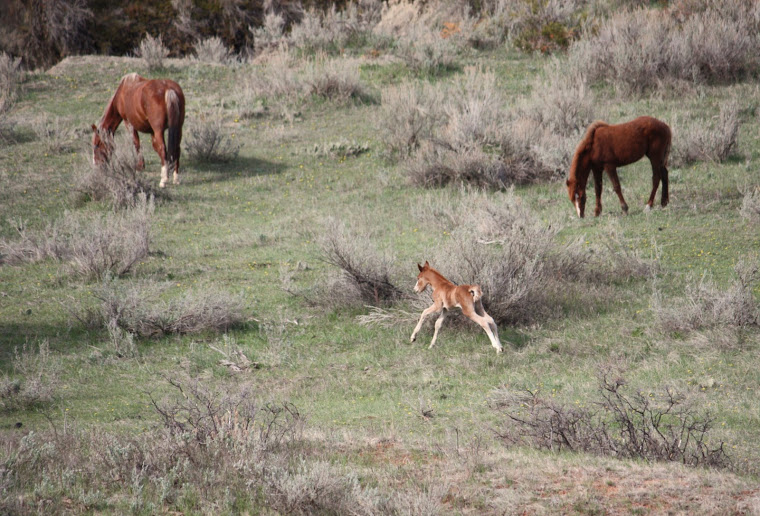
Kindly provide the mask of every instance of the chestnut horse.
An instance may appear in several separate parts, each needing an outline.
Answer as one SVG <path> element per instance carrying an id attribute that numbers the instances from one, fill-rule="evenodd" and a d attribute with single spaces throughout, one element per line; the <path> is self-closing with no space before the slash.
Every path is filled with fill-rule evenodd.
<path id="1" fill-rule="evenodd" d="M 435 323 L 434 335 L 429 348 L 433 347 L 436 341 L 439 330 L 449 309 L 460 308 L 463 314 L 478 324 L 484 329 L 497 353 L 501 353 L 503 349 L 499 341 L 497 327 L 492 317 L 485 312 L 481 301 L 482 291 L 480 285 L 456 285 L 447 279 L 425 261 L 424 266 L 418 264 L 419 273 L 414 289 L 418 293 L 423 292 L 429 284 L 432 289 L 433 305 L 424 310 L 411 336 L 411 342 L 414 342 L 425 318 L 432 313 L 442 312 Z"/>
<path id="2" fill-rule="evenodd" d="M 181 87 L 175 82 L 168 79 L 147 80 L 134 72 L 122 77 L 116 91 L 108 103 L 98 126 L 92 125 L 93 133 L 93 161 L 96 165 L 107 161 L 113 149 L 113 136 L 119 124 L 123 121 L 132 133 L 134 144 L 140 158 L 139 167 L 144 168 L 144 161 L 140 152 L 140 143 L 138 131 L 152 135 L 152 144 L 161 161 L 162 168 L 160 186 L 164 188 L 168 180 L 169 169 L 173 168 L 173 183 L 179 185 L 179 169 L 180 147 L 185 111 L 185 99 Z M 168 129 L 168 145 L 164 142 L 164 132 Z"/>
<path id="3" fill-rule="evenodd" d="M 595 121 L 589 126 L 583 139 L 576 149 L 570 169 L 569 177 L 566 183 L 570 200 L 574 204 L 579 217 L 584 217 L 586 197 L 586 188 L 589 172 L 593 172 L 596 198 L 595 217 L 602 212 L 601 198 L 602 192 L 602 171 L 606 172 L 613 184 L 613 188 L 619 199 L 623 212 L 627 214 L 628 208 L 623 196 L 616 168 L 636 162 L 644 156 L 649 158 L 652 169 L 652 190 L 646 206 L 647 210 L 652 208 L 660 181 L 662 181 L 661 205 L 665 207 L 668 203 L 668 171 L 666 167 L 671 144 L 671 131 L 668 125 L 661 121 L 648 116 L 641 116 L 629 122 L 613 125 L 600 121 Z"/>

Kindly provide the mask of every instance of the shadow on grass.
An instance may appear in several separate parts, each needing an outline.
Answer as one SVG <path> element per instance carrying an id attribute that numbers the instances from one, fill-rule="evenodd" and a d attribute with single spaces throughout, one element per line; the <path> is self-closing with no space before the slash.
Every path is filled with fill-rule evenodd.
<path id="1" fill-rule="evenodd" d="M 286 168 L 286 164 L 273 162 L 253 157 L 246 156 L 237 158 L 227 163 L 218 163 L 194 161 L 191 162 L 193 168 L 188 173 L 186 168 L 183 177 L 183 183 L 192 184 L 223 182 L 240 178 L 281 174 Z"/>
<path id="2" fill-rule="evenodd" d="M 70 351 L 97 342 L 97 336 L 92 332 L 87 330 L 78 324 L 71 325 L 62 320 L 59 324 L 36 322 L 31 314 L 26 321 L 18 322 L 0 322 L 0 371 L 7 371 L 11 366 L 14 355 L 16 349 L 21 350 L 24 345 L 35 346 L 40 342 L 47 340 L 52 351 Z"/>

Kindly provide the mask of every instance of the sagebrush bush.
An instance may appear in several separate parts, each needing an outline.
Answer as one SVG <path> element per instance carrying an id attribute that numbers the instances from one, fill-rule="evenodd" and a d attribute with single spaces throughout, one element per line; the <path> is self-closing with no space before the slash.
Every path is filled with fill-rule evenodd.
<path id="1" fill-rule="evenodd" d="M 410 26 L 405 34 L 399 37 L 396 41 L 392 51 L 398 57 L 414 72 L 425 75 L 437 75 L 453 68 L 462 46 L 461 37 L 457 34 L 447 38 L 442 37 L 441 33 L 422 22 L 419 22 Z"/>
<path id="2" fill-rule="evenodd" d="M 217 35 L 209 38 L 198 40 L 194 46 L 194 53 L 197 60 L 205 63 L 224 64 L 230 63 L 234 58 L 231 51 Z"/>
<path id="3" fill-rule="evenodd" d="M 760 222 L 760 187 L 756 187 L 753 189 L 749 189 L 744 193 L 743 198 L 742 205 L 740 209 L 740 213 L 742 217 L 755 224 Z"/>
<path id="4" fill-rule="evenodd" d="M 358 63 L 343 59 L 329 59 L 324 55 L 319 55 L 309 61 L 306 67 L 303 80 L 308 94 L 339 102 L 345 102 L 351 99 L 365 100 L 368 96 L 367 90 L 360 78 Z"/>
<path id="5" fill-rule="evenodd" d="M 56 395 L 60 382 L 60 375 L 62 367 L 58 357 L 51 352 L 47 341 L 42 341 L 34 348 L 26 344 L 20 349 L 15 349 L 12 365 L 13 371 L 12 375 L 4 374 L 0 379 L 0 411 L 5 412 L 17 410 L 26 410 L 38 405 L 49 403 L 55 400 Z"/>
<path id="6" fill-rule="evenodd" d="M 721 105 L 720 112 L 713 123 L 708 124 L 702 119 L 678 123 L 675 130 L 673 150 L 673 165 L 678 166 L 687 165 L 697 161 L 711 161 L 720 163 L 726 160 L 737 151 L 740 122 L 738 101 L 732 100 Z"/>
<path id="7" fill-rule="evenodd" d="M 265 14 L 263 24 L 259 27 L 250 26 L 249 29 L 254 39 L 254 52 L 260 53 L 266 50 L 274 48 L 280 45 L 285 37 L 285 17 L 277 12 L 269 11 Z"/>
<path id="8" fill-rule="evenodd" d="M 38 139 L 44 147 L 47 153 L 54 154 L 60 153 L 70 149 L 71 144 L 75 137 L 75 126 L 65 121 L 62 123 L 60 117 L 51 118 L 46 114 L 42 116 L 34 119 L 31 124 L 32 128 Z"/>
<path id="9" fill-rule="evenodd" d="M 2 51 L 0 54 L 0 136 L 2 133 L 2 127 L 5 123 L 6 116 L 14 104 L 17 96 L 18 83 L 20 79 L 20 71 L 21 59 L 13 57 Z"/>
<path id="10" fill-rule="evenodd" d="M 119 328 L 136 336 L 152 338 L 170 334 L 191 334 L 212 331 L 225 331 L 244 322 L 242 299 L 238 296 L 212 289 L 201 291 L 187 291 L 168 300 L 162 295 L 169 286 L 146 282 L 132 282 L 126 284 L 107 278 L 91 293 L 97 301 L 95 305 L 80 305 L 71 307 L 72 316 L 90 328 Z"/>
<path id="11" fill-rule="evenodd" d="M 96 280 L 107 274 L 119 276 L 130 273 L 138 262 L 148 256 L 150 240 L 150 224 L 154 209 L 153 199 L 142 195 L 133 208 L 101 215 L 81 216 L 67 211 L 62 218 L 52 223 L 43 231 L 36 233 L 29 233 L 22 224 L 18 224 L 19 239 L 15 241 L 0 241 L 0 262 L 11 264 L 29 263 L 47 259 L 62 261 L 69 272 L 88 280 Z"/>
<path id="12" fill-rule="evenodd" d="M 755 298 L 753 291 L 760 282 L 760 260 L 746 258 L 739 261 L 734 269 L 736 278 L 726 291 L 721 289 L 707 277 L 703 276 L 697 280 L 693 279 L 687 284 L 684 298 L 665 299 L 664 295 L 655 288 L 652 298 L 652 310 L 660 328 L 667 333 L 687 334 L 691 332 L 719 328 L 741 330 L 760 327 L 760 305 Z"/>
<path id="13" fill-rule="evenodd" d="M 443 104 L 444 95 L 443 90 L 424 81 L 420 83 L 406 81 L 397 86 L 393 86 L 383 89 L 381 93 L 381 106 L 375 121 L 380 134 L 380 138 L 392 154 L 402 156 L 408 156 L 419 147 L 422 141 L 429 140 L 437 128 L 445 119 Z"/>
<path id="14" fill-rule="evenodd" d="M 191 159 L 202 162 L 215 162 L 226 163 L 236 159 L 243 144 L 234 139 L 235 135 L 227 135 L 223 126 L 221 113 L 205 113 L 190 121 L 185 127 L 184 132 L 183 144 L 186 155 Z"/>
<path id="15" fill-rule="evenodd" d="M 166 198 L 167 194 L 162 190 L 155 188 L 144 172 L 140 168 L 140 157 L 136 151 L 130 137 L 124 131 L 119 139 L 107 161 L 101 164 L 94 164 L 91 160 L 80 168 L 75 178 L 74 190 L 79 194 L 81 202 L 92 200 L 109 202 L 113 208 L 117 209 L 133 207 L 142 196 L 157 198 Z"/>
<path id="16" fill-rule="evenodd" d="M 760 60 L 754 50 L 758 45 L 760 18 L 756 16 L 757 8 L 754 2 L 707 2 L 707 8 L 686 13 L 642 8 L 631 11 L 619 10 L 602 24 L 597 33 L 579 41 L 570 48 L 571 60 L 592 82 L 609 81 L 625 93 L 640 93 L 679 80 L 695 83 L 706 82 L 726 83 L 760 71 Z"/>
<path id="17" fill-rule="evenodd" d="M 146 33 L 143 39 L 135 50 L 135 55 L 142 58 L 146 65 L 149 71 L 154 71 L 162 69 L 164 65 L 164 60 L 169 56 L 169 50 L 164 44 L 162 40 L 162 36 L 154 37 Z"/>

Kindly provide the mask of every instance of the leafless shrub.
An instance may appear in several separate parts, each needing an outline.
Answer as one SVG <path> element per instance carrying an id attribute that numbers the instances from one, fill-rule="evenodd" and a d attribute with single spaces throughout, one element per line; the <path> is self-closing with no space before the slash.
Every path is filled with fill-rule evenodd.
<path id="1" fill-rule="evenodd" d="M 293 104 L 304 96 L 304 87 L 303 82 L 296 71 L 299 65 L 296 59 L 286 50 L 280 50 L 269 55 L 267 61 L 256 67 L 253 73 L 249 75 L 246 86 L 251 99 L 259 98 L 264 99 L 277 105 L 284 105 Z"/>
<path id="2" fill-rule="evenodd" d="M 56 356 L 50 352 L 48 341 L 42 341 L 38 345 L 36 350 L 24 344 L 21 350 L 16 348 L 13 363 L 13 374 L 0 376 L 0 411 L 5 412 L 26 409 L 41 404 L 45 404 L 54 401 L 60 381 L 59 377 L 61 366 Z"/>
<path id="3" fill-rule="evenodd" d="M 349 233 L 343 224 L 331 219 L 320 241 L 322 260 L 338 268 L 340 276 L 334 277 L 325 289 L 323 303 L 328 305 L 363 304 L 380 305 L 402 297 L 402 291 L 391 281 L 391 266 L 394 259 L 388 255 L 380 255 L 368 239 Z"/>
<path id="4" fill-rule="evenodd" d="M 443 107 L 444 94 L 442 90 L 425 82 L 421 84 L 410 82 L 405 82 L 398 86 L 392 86 L 383 90 L 381 94 L 381 106 L 376 122 L 382 140 L 390 151 L 401 156 L 406 156 L 412 153 L 423 141 L 431 138 L 437 127 L 445 118 Z"/>
<path id="5" fill-rule="evenodd" d="M 113 213 L 83 217 L 68 212 L 59 220 L 51 224 L 42 232 L 35 234 L 29 234 L 23 224 L 16 224 L 20 239 L 14 242 L 0 241 L 0 255 L 3 263 L 14 264 L 34 262 L 46 259 L 54 259 L 65 262 L 67 268 L 74 274 L 88 280 L 98 279 L 107 273 L 119 276 L 126 274 L 141 260 L 147 256 L 150 240 L 150 222 L 154 209 L 154 201 L 143 195 L 133 208 Z"/>
<path id="6" fill-rule="evenodd" d="M 169 55 L 169 51 L 162 41 L 162 36 L 154 37 L 147 33 L 135 51 L 135 55 L 143 59 L 149 71 L 162 70 L 164 61 Z"/>
<path id="7" fill-rule="evenodd" d="M 652 309 L 660 327 L 668 333 L 687 333 L 698 330 L 717 328 L 735 328 L 741 330 L 760 327 L 760 308 L 752 291 L 760 282 L 760 264 L 757 260 L 741 259 L 734 268 L 737 277 L 727 290 L 721 290 L 705 276 L 701 277 L 698 282 L 691 282 L 687 285 L 684 298 L 666 301 L 661 293 L 655 289 L 653 294 Z"/>
<path id="8" fill-rule="evenodd" d="M 707 126 L 702 119 L 689 122 L 677 124 L 673 148 L 673 161 L 675 165 L 682 166 L 698 161 L 725 162 L 737 149 L 740 123 L 739 116 L 739 104 L 734 100 L 721 105 L 720 113 L 715 123 Z"/>
<path id="9" fill-rule="evenodd" d="M 373 41 L 377 39 L 372 33 L 372 28 L 378 23 L 382 9 L 382 3 L 377 0 L 364 0 L 357 2 L 349 2 L 342 10 L 338 10 L 334 3 L 326 10 L 309 9 L 305 11 L 299 23 L 294 25 L 288 38 L 288 44 L 306 53 L 340 51 L 353 42 Z"/>
<path id="10" fill-rule="evenodd" d="M 367 98 L 367 91 L 360 79 L 358 64 L 344 59 L 328 59 L 323 54 L 308 62 L 305 72 L 304 80 L 309 94 L 340 102 L 345 102 L 351 99 L 361 100 Z"/>
<path id="11" fill-rule="evenodd" d="M 748 189 L 744 194 L 742 204 L 740 211 L 741 216 L 752 223 L 756 223 L 760 222 L 760 187 L 756 187 L 753 189 Z"/>
<path id="12" fill-rule="evenodd" d="M 38 139 L 44 146 L 47 153 L 55 154 L 63 152 L 69 149 L 75 136 L 74 125 L 66 122 L 62 122 L 60 117 L 49 118 L 46 114 L 41 117 L 35 118 L 32 122 L 32 128 Z"/>
<path id="13" fill-rule="evenodd" d="M 132 207 L 141 196 L 160 198 L 165 198 L 166 194 L 155 188 L 139 168 L 140 159 L 129 137 L 124 133 L 115 146 L 107 162 L 97 165 L 90 162 L 82 168 L 79 174 L 75 179 L 75 189 L 83 200 L 108 201 L 115 209 Z"/>
<path id="14" fill-rule="evenodd" d="M 565 450 L 625 458 L 679 462 L 691 466 L 729 467 L 730 463 L 722 442 L 711 447 L 709 435 L 716 417 L 708 412 L 703 414 L 684 396 L 667 387 L 660 394 L 640 392 L 628 393 L 623 388 L 625 382 L 622 378 L 612 379 L 603 373 L 599 382 L 599 401 L 595 402 L 597 409 L 567 407 L 530 391 L 525 395 L 516 395 L 510 392 L 498 392 L 492 401 L 497 407 L 508 410 L 506 414 L 513 425 L 501 433 L 501 437 L 512 443 L 522 443 L 558 452 Z"/>
<path id="15" fill-rule="evenodd" d="M 234 59 L 230 50 L 218 36 L 214 36 L 206 39 L 199 40 L 195 43 L 194 48 L 195 58 L 199 61 L 206 63 L 227 64 Z"/>
<path id="16" fill-rule="evenodd" d="M 154 337 L 170 334 L 191 334 L 209 331 L 225 331 L 243 322 L 243 302 L 239 297 L 211 289 L 203 291 L 188 291 L 179 296 L 167 300 L 162 294 L 168 287 L 154 284 L 137 282 L 125 285 L 119 282 L 106 279 L 99 287 L 93 290 L 93 296 L 99 303 L 94 307 L 72 307 L 72 315 L 87 326 L 105 328 L 118 328 L 141 337 Z"/>
<path id="17" fill-rule="evenodd" d="M 226 163 L 236 159 L 242 146 L 240 142 L 234 140 L 235 135 L 229 136 L 225 133 L 222 122 L 221 113 L 204 113 L 186 125 L 183 145 L 187 156 L 191 159 L 202 162 L 215 162 Z"/>

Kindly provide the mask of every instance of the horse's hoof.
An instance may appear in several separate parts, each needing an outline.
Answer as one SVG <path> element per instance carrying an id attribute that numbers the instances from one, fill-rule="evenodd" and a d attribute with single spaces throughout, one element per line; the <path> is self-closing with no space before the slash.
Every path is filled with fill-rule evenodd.
<path id="1" fill-rule="evenodd" d="M 647 212 L 651 211 L 652 207 L 648 204 L 646 206 L 645 204 L 644 211 Z"/>

